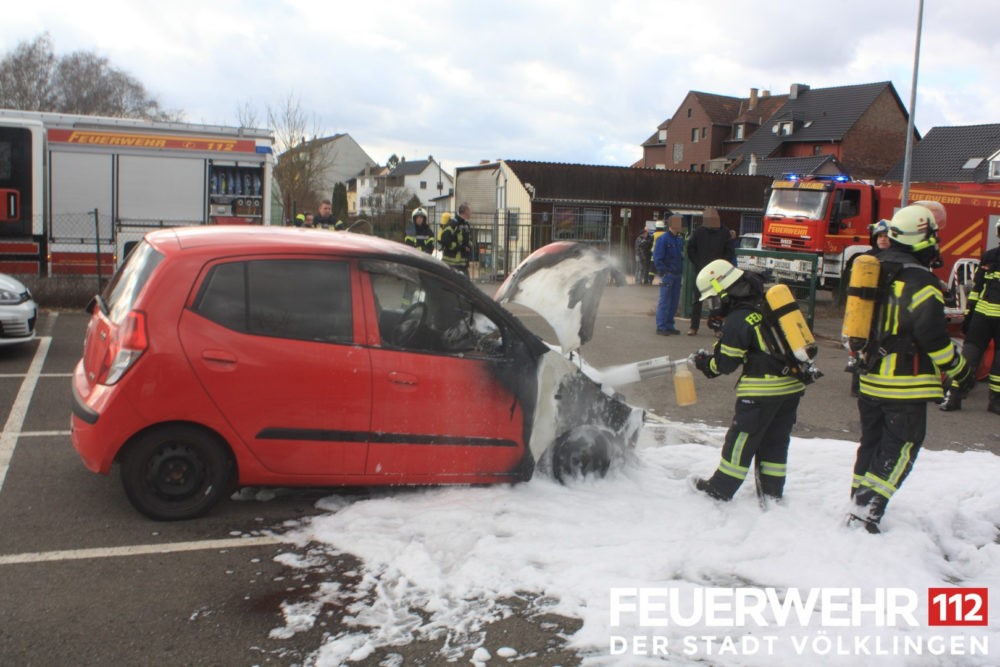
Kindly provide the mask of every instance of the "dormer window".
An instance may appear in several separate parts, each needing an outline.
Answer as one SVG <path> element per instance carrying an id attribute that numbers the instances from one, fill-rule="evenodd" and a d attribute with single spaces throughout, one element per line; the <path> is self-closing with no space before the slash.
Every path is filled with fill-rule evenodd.
<path id="1" fill-rule="evenodd" d="M 989 157 L 988 179 L 993 180 L 1000 180 L 1000 150 Z"/>
<path id="2" fill-rule="evenodd" d="M 778 124 L 778 136 L 788 136 L 792 134 L 793 130 L 793 121 L 783 121 Z"/>
<path id="3" fill-rule="evenodd" d="M 659 137 L 659 142 L 664 143 L 666 142 L 667 136 L 667 130 L 662 128 L 659 132 L 658 139 Z"/>
<path id="4" fill-rule="evenodd" d="M 736 124 L 734 130 L 734 138 L 737 140 L 743 140 L 745 135 L 745 124 Z"/>

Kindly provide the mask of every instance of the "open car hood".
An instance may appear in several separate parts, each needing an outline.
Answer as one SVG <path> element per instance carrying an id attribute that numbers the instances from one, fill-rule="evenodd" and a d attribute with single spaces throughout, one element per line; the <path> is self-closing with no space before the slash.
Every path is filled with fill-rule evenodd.
<path id="1" fill-rule="evenodd" d="M 563 352 L 574 351 L 592 338 L 599 303 L 605 288 L 613 281 L 617 284 L 624 284 L 625 278 L 608 257 L 590 245 L 576 242 L 554 242 L 537 250 L 520 263 L 499 288 L 493 298 L 500 303 L 515 303 L 530 308 L 543 318 L 554 331 Z"/>

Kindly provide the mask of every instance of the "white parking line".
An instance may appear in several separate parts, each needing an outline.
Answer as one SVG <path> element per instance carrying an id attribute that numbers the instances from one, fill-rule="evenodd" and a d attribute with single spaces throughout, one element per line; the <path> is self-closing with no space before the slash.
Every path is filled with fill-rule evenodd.
<path id="1" fill-rule="evenodd" d="M 39 337 L 39 345 L 14 402 L 0 436 L 0 492 L 3 486 L 17 440 L 19 435 L 39 377 L 52 340 L 50 336 Z"/>
<path id="2" fill-rule="evenodd" d="M 291 543 L 277 537 L 261 536 L 248 538 L 238 538 L 159 544 L 135 545 L 128 546 L 67 550 L 0 555 L 0 566 L 7 565 L 77 560 L 126 557 L 142 555 L 157 555 L 206 550 L 221 550 L 237 548 L 265 546 Z"/>
<path id="3" fill-rule="evenodd" d="M 43 437 L 66 436 L 72 435 L 70 430 L 59 430 L 57 431 L 45 431 L 23 432 L 19 433 L 19 437 Z"/>

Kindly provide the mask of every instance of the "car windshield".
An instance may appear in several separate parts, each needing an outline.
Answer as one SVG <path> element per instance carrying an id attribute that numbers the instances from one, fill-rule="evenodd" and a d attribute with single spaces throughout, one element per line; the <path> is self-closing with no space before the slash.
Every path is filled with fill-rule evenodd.
<path id="1" fill-rule="evenodd" d="M 766 210 L 766 216 L 803 218 L 813 220 L 823 219 L 830 193 L 826 191 L 816 190 L 784 189 L 773 189 Z"/>
<path id="2" fill-rule="evenodd" d="M 120 323 L 132 307 L 152 273 L 163 258 L 162 254 L 153 249 L 148 243 L 144 242 L 134 249 L 112 279 L 101 296 L 106 315 L 113 323 Z"/>

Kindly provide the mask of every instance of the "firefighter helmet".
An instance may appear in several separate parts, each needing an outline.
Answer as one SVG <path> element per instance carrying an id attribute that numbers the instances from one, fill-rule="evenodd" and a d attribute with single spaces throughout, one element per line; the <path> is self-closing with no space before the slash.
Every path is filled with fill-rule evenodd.
<path id="1" fill-rule="evenodd" d="M 898 210 L 893 216 L 889 224 L 889 237 L 893 242 L 906 247 L 915 252 L 927 249 L 937 245 L 936 233 L 938 226 L 932 211 L 921 205 L 909 205 Z"/>
<path id="2" fill-rule="evenodd" d="M 726 260 L 717 259 L 705 266 L 697 275 L 696 284 L 702 301 L 714 296 L 721 296 L 745 273 Z"/>
<path id="3" fill-rule="evenodd" d="M 655 229 L 658 230 L 665 230 L 666 228 L 665 221 L 661 220 L 657 220 L 655 223 Z"/>
<path id="4" fill-rule="evenodd" d="M 428 218 L 426 210 L 421 207 L 417 207 L 419 208 L 414 209 L 411 215 L 411 218 L 415 223 L 418 216 L 423 216 L 425 222 L 427 222 Z"/>

